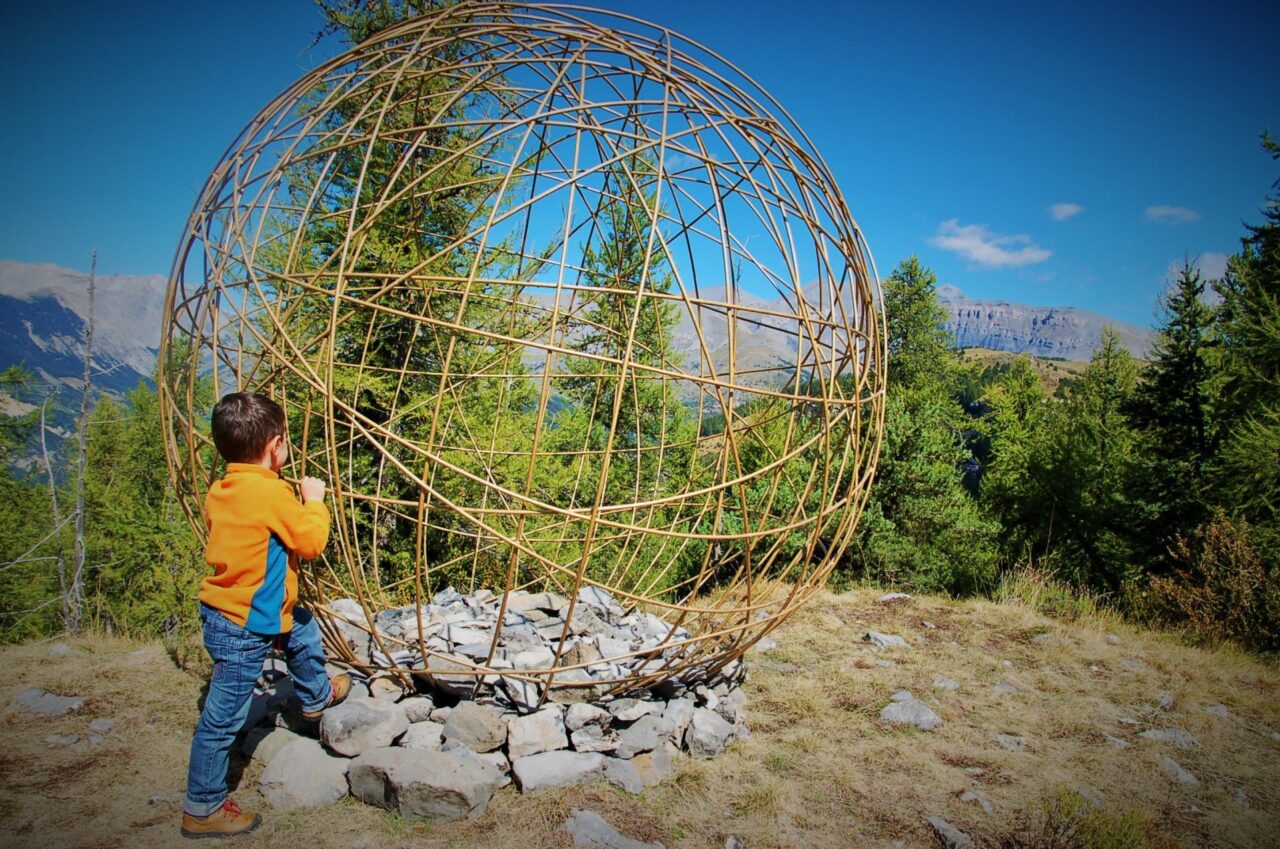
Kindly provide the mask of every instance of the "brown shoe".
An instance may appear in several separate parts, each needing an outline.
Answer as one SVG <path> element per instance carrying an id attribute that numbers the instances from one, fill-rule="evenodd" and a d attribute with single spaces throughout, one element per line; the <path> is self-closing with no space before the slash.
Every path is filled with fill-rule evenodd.
<path id="1" fill-rule="evenodd" d="M 351 687 L 351 680 L 348 674 L 341 674 L 330 678 L 331 688 L 331 695 L 325 706 L 315 711 L 302 711 L 302 716 L 308 720 L 319 719 L 325 710 L 342 702 L 349 694 Z"/>
<path id="2" fill-rule="evenodd" d="M 182 821 L 181 833 L 184 837 L 197 838 L 226 837 L 251 832 L 259 826 L 262 820 L 260 815 L 243 812 L 231 798 L 227 798 L 219 809 L 204 817 L 194 816 L 184 811 Z"/>

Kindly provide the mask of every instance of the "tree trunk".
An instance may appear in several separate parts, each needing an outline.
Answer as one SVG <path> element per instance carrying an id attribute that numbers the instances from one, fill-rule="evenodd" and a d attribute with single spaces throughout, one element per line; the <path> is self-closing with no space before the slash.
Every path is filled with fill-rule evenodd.
<path id="1" fill-rule="evenodd" d="M 84 593 L 83 588 L 83 574 L 85 559 L 84 518 L 85 471 L 87 448 L 87 428 L 91 385 L 92 351 L 94 328 L 94 303 L 96 283 L 96 251 L 93 251 L 89 284 L 89 311 L 85 337 L 84 370 L 80 416 L 78 424 L 78 443 L 75 524 L 75 554 L 73 575 L 68 593 L 66 628 L 72 635 L 81 631 Z"/>

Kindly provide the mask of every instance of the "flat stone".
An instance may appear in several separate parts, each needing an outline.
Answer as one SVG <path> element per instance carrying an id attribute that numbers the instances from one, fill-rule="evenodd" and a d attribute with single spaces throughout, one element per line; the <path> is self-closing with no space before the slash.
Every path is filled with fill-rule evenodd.
<path id="1" fill-rule="evenodd" d="M 978 804 L 987 815 L 994 815 L 994 807 L 990 801 L 970 790 L 966 790 L 960 796 L 960 801 L 968 803 Z"/>
<path id="2" fill-rule="evenodd" d="M 402 700 L 400 705 L 410 723 L 416 723 L 426 721 L 431 717 L 432 712 L 436 709 L 432 697 L 425 695 L 418 695 Z"/>
<path id="3" fill-rule="evenodd" d="M 1200 783 L 1198 779 L 1174 760 L 1167 756 L 1162 757 L 1162 767 L 1165 773 L 1171 778 L 1179 783 L 1189 787 L 1198 787 Z"/>
<path id="4" fill-rule="evenodd" d="M 96 734 L 109 734 L 114 728 L 115 724 L 115 720 L 110 718 L 99 718 L 92 721 L 89 726 L 89 730 Z"/>
<path id="5" fill-rule="evenodd" d="M 493 793 L 507 781 L 498 768 L 475 757 L 450 752 L 400 748 L 382 748 L 368 751 L 350 763 L 349 777 L 352 794 L 366 803 L 393 810 L 406 818 L 445 822 L 477 817 L 484 813 Z"/>
<path id="6" fill-rule="evenodd" d="M 1228 708 L 1223 704 L 1208 705 L 1204 708 L 1205 712 L 1212 714 L 1221 718 L 1227 718 L 1229 714 Z"/>
<path id="7" fill-rule="evenodd" d="M 521 791 L 526 792 L 543 788 L 570 785 L 594 780 L 602 776 L 604 768 L 604 756 L 598 753 L 581 753 L 560 750 L 544 752 L 512 760 L 512 772 Z"/>
<path id="8" fill-rule="evenodd" d="M 684 738 L 685 746 L 692 755 L 707 758 L 715 756 L 725 749 L 736 735 L 736 729 L 715 711 L 704 708 L 696 708 Z"/>
<path id="9" fill-rule="evenodd" d="M 605 780 L 629 793 L 640 794 L 645 788 L 639 772 L 632 763 L 630 759 L 623 759 L 611 757 L 606 757 L 604 771 Z"/>
<path id="10" fill-rule="evenodd" d="M 633 722 L 643 717 L 662 713 L 665 706 L 663 703 L 632 698 L 625 698 L 609 702 L 605 707 L 614 718 L 623 723 Z"/>
<path id="11" fill-rule="evenodd" d="M 1162 692 L 1157 694 L 1156 699 L 1156 706 L 1163 710 L 1168 711 L 1173 709 L 1176 703 L 1175 697 L 1169 692 Z"/>
<path id="12" fill-rule="evenodd" d="M 1028 741 L 1026 737 L 1001 733 L 993 733 L 991 736 L 996 742 L 1004 748 L 1011 751 L 1017 751 L 1025 749 L 1028 745 Z"/>
<path id="13" fill-rule="evenodd" d="M 644 716 L 630 726 L 618 732 L 617 756 L 626 760 L 638 754 L 656 749 L 662 739 L 675 739 L 674 730 L 671 722 L 661 717 Z M 692 724 L 692 715 L 689 720 Z"/>
<path id="14" fill-rule="evenodd" d="M 404 710 L 394 703 L 362 697 L 348 697 L 346 701 L 325 710 L 320 723 L 320 738 L 329 749 L 342 755 L 355 757 L 368 750 L 389 747 L 408 729 L 409 723 Z"/>
<path id="15" fill-rule="evenodd" d="M 692 699 L 685 697 L 680 697 L 669 701 L 661 717 L 670 724 L 673 740 L 678 743 L 682 741 L 688 728 L 692 721 L 695 705 Z"/>
<path id="16" fill-rule="evenodd" d="M 407 748 L 437 750 L 442 747 L 444 726 L 438 723 L 427 721 L 423 722 L 411 723 L 408 729 L 396 745 Z"/>
<path id="17" fill-rule="evenodd" d="M 59 642 L 54 642 L 49 646 L 47 654 L 49 658 L 57 658 L 70 656 L 76 654 L 77 651 L 65 643 Z"/>
<path id="18" fill-rule="evenodd" d="M 316 741 L 306 738 L 298 738 L 284 745 L 268 762 L 259 780 L 259 790 L 272 806 L 282 809 L 308 808 L 331 804 L 348 795 L 347 772 L 350 761 L 345 758 L 333 757 Z"/>
<path id="19" fill-rule="evenodd" d="M 891 696 L 891 702 L 882 709 L 879 715 L 881 720 L 898 725 L 909 725 L 927 731 L 935 730 L 942 722 L 939 716 L 927 706 L 915 699 L 913 695 L 906 691 L 900 691 Z"/>
<path id="20" fill-rule="evenodd" d="M 775 650 L 778 646 L 777 641 L 771 637 L 765 636 L 757 640 L 750 649 L 751 652 L 765 653 Z"/>
<path id="21" fill-rule="evenodd" d="M 876 599 L 876 603 L 881 604 L 888 604 L 899 601 L 909 600 L 913 597 L 909 594 L 901 592 L 891 592 L 880 596 Z"/>
<path id="22" fill-rule="evenodd" d="M 1105 638 L 1108 643 L 1114 645 L 1118 645 L 1122 642 L 1120 637 L 1113 633 L 1108 633 Z"/>
<path id="23" fill-rule="evenodd" d="M 544 752 L 567 748 L 569 743 L 565 730 L 563 707 L 556 705 L 552 705 L 529 715 L 511 718 L 508 723 L 508 755 L 512 761 Z"/>
<path id="24" fill-rule="evenodd" d="M 680 753 L 677 747 L 669 741 L 663 740 L 658 747 L 651 752 L 642 753 L 632 758 L 629 762 L 636 770 L 644 787 L 651 787 L 659 784 L 675 772 Z"/>
<path id="25" fill-rule="evenodd" d="M 952 679 L 942 676 L 936 676 L 933 683 L 933 688 L 938 689 L 952 691 L 958 690 L 960 686 L 958 682 Z"/>
<path id="26" fill-rule="evenodd" d="M 1103 738 L 1114 748 L 1118 750 L 1123 750 L 1128 748 L 1131 744 L 1127 741 L 1108 734 L 1103 733 Z"/>
<path id="27" fill-rule="evenodd" d="M 941 818 L 936 817 L 929 817 L 927 821 L 934 830 L 940 842 L 945 849 L 973 849 L 975 843 L 970 836 Z"/>
<path id="28" fill-rule="evenodd" d="M 1153 729 L 1142 732 L 1138 735 L 1144 739 L 1168 742 L 1181 749 L 1193 748 L 1199 745 L 1198 740 L 1182 728 L 1167 728 L 1165 729 Z"/>
<path id="29" fill-rule="evenodd" d="M 604 731 L 600 726 L 588 725 L 570 733 L 570 740 L 573 750 L 581 752 L 612 752 L 617 750 L 619 742 L 617 735 Z"/>
<path id="30" fill-rule="evenodd" d="M 878 648 L 885 649 L 896 648 L 909 650 L 911 648 L 905 639 L 900 636 L 881 633 L 873 631 L 867 631 L 865 639 L 870 642 Z"/>
<path id="31" fill-rule="evenodd" d="M 993 687 L 995 691 L 1003 693 L 1010 694 L 1019 692 L 1018 688 L 1010 683 L 1002 680 L 996 683 Z"/>
<path id="32" fill-rule="evenodd" d="M 507 741 L 508 723 L 498 710 L 469 701 L 462 701 L 457 704 L 449 714 L 443 725 L 443 736 L 446 741 L 455 741 L 478 753 L 491 751 L 500 747 Z"/>
<path id="33" fill-rule="evenodd" d="M 572 836 L 575 845 L 587 849 L 665 849 L 661 843 L 643 843 L 623 835 L 596 813 L 592 811 L 574 810 L 572 814 L 561 828 Z"/>
<path id="34" fill-rule="evenodd" d="M 11 700 L 10 705 L 40 715 L 53 717 L 62 715 L 83 708 L 84 702 L 83 698 L 56 695 L 37 688 L 29 688 L 20 692 Z"/>
<path id="35" fill-rule="evenodd" d="M 242 753 L 254 760 L 264 765 L 268 764 L 280 750 L 296 740 L 307 739 L 282 726 L 261 725 L 253 727 L 246 735 L 241 746 Z"/>
<path id="36" fill-rule="evenodd" d="M 609 712 L 595 705 L 583 703 L 570 705 L 565 714 L 564 722 L 566 730 L 573 732 L 589 725 L 593 725 L 603 729 L 609 725 L 611 717 Z"/>
<path id="37" fill-rule="evenodd" d="M 76 734 L 63 735 L 59 734 L 50 734 L 45 737 L 45 742 L 50 745 L 57 746 L 70 746 L 75 744 L 80 740 L 80 736 Z"/>

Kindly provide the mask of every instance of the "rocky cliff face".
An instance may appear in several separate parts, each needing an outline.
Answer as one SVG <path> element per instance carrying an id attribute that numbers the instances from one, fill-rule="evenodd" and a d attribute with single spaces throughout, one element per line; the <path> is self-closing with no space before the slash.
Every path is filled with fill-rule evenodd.
<path id="1" fill-rule="evenodd" d="M 1110 327 L 1119 332 L 1121 343 L 1136 357 L 1145 357 L 1151 341 L 1151 332 L 1145 328 L 1085 310 L 1071 307 L 1038 307 L 998 300 L 971 299 L 953 285 L 938 288 L 939 300 L 949 313 L 947 328 L 955 337 L 960 347 L 980 347 L 1016 353 L 1028 353 L 1044 357 L 1058 357 L 1074 360 L 1087 360 L 1098 347 L 1103 327 Z"/>

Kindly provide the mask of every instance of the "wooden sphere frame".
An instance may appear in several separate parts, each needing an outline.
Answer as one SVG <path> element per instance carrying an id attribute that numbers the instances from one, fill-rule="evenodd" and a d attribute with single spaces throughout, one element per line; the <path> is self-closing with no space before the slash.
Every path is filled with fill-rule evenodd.
<path id="1" fill-rule="evenodd" d="M 883 423 L 886 346 L 880 293 L 869 250 L 821 156 L 784 109 L 739 69 L 695 42 L 636 18 L 582 7 L 464 2 L 393 27 L 308 73 L 259 112 L 227 150 L 195 203 L 169 276 L 159 386 L 168 462 L 185 510 L 200 535 L 204 493 L 222 471 L 206 432 L 212 400 L 238 389 L 268 393 L 287 409 L 294 449 L 285 478 L 318 475 L 330 483 L 334 530 L 323 559 L 303 569 L 303 588 L 334 652 L 359 668 L 430 680 L 442 668 L 421 637 L 392 639 L 373 626 L 377 612 L 401 604 L 426 605 L 446 580 L 464 593 L 487 587 L 502 601 L 490 659 L 498 647 L 509 590 L 556 591 L 574 608 L 581 587 L 602 587 L 627 608 L 655 613 L 672 627 L 662 644 L 614 658 L 623 672 L 594 685 L 613 692 L 712 674 L 734 660 L 822 586 L 850 543 L 874 472 Z M 603 286 L 591 269 L 619 231 L 618 208 L 639 222 L 642 266 L 617 286 Z M 441 563 L 422 542 L 392 578 L 378 529 L 393 526 L 452 540 L 459 555 Z M 384 659 L 412 653 L 419 661 L 374 663 L 353 653 L 325 599 L 354 597 L 366 613 L 343 624 L 366 631 Z M 556 418 L 573 381 L 596 388 L 595 403 L 578 405 L 597 443 L 549 449 L 566 432 Z M 571 665 L 558 652 L 548 668 L 500 671 L 536 683 L 545 699 Z M 466 419 L 469 387 L 492 387 L 494 409 L 480 433 Z M 412 330 L 399 365 L 371 354 L 393 327 Z M 572 489 L 540 491 L 539 469 L 577 471 Z M 724 427 L 668 433 L 664 422 L 701 421 L 715 414 Z M 413 345 L 437 339 L 429 370 L 411 364 Z M 611 473 L 634 470 L 635 490 L 622 499 Z M 444 208 L 470 211 L 443 233 L 434 217 Z M 606 301 L 624 317 L 625 334 L 598 318 Z M 451 675 L 489 676 L 495 670 L 483 660 Z M 410 256 L 384 257 L 397 238 L 414 246 Z M 374 413 L 365 401 L 374 385 L 387 401 Z M 493 351 L 481 369 L 459 351 Z M 658 317 L 643 338 L 635 332 L 642 315 Z M 517 436 L 504 429 L 518 411 L 525 423 Z M 640 397 L 666 405 L 641 411 Z"/>

